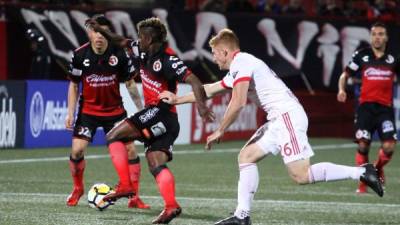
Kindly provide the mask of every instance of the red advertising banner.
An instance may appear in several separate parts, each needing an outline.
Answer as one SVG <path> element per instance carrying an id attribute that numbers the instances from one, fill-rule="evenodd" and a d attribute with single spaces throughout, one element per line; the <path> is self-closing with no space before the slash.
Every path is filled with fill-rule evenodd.
<path id="1" fill-rule="evenodd" d="M 208 105 L 215 114 L 216 118 L 214 122 L 204 122 L 199 115 L 195 104 L 192 104 L 192 114 L 191 137 L 191 143 L 204 143 L 208 135 L 217 129 L 222 119 L 230 101 L 231 97 L 231 93 L 227 93 L 222 95 L 217 96 L 212 99 L 208 101 Z M 265 122 L 265 113 L 261 110 L 252 102 L 248 101 L 246 105 L 242 110 L 240 114 L 237 119 L 228 129 L 225 133 L 222 140 L 244 140 L 249 138 L 256 131 L 259 126 Z"/>
<path id="2" fill-rule="evenodd" d="M 6 80 L 7 78 L 7 43 L 6 36 L 7 38 L 6 22 L 4 18 L 0 17 L 0 80 Z"/>

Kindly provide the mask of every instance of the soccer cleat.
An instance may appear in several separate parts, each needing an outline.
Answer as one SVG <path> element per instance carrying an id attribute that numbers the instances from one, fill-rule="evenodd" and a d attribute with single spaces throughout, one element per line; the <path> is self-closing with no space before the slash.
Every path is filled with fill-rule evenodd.
<path id="1" fill-rule="evenodd" d="M 113 191 L 108 194 L 104 196 L 103 201 L 105 201 L 114 202 L 120 198 L 127 197 L 131 197 L 135 194 L 134 193 L 130 185 L 124 186 L 123 186 L 119 184 L 114 188 L 114 191 Z"/>
<path id="2" fill-rule="evenodd" d="M 382 184 L 379 178 L 376 170 L 374 166 L 373 165 L 368 163 L 369 164 L 366 164 L 360 165 L 366 169 L 365 173 L 360 177 L 360 181 L 364 182 L 367 185 L 373 190 L 381 197 L 382 197 L 384 193 L 383 189 Z"/>
<path id="3" fill-rule="evenodd" d="M 361 182 L 360 181 L 357 189 L 356 192 L 358 194 L 363 194 L 367 193 L 367 185 L 365 183 Z"/>
<path id="4" fill-rule="evenodd" d="M 74 188 L 72 192 L 67 198 L 67 206 L 76 206 L 78 204 L 79 200 L 83 194 L 84 191 L 83 188 Z"/>
<path id="5" fill-rule="evenodd" d="M 158 217 L 152 221 L 152 224 L 167 224 L 173 219 L 177 217 L 181 214 L 182 210 L 180 207 L 176 207 L 178 208 L 169 208 L 171 209 L 166 208 L 162 211 Z"/>
<path id="6" fill-rule="evenodd" d="M 133 196 L 135 197 L 129 198 L 128 203 L 128 208 L 132 208 L 145 209 L 150 209 L 150 206 L 144 203 L 138 196 Z"/>
<path id="7" fill-rule="evenodd" d="M 248 216 L 243 219 L 241 219 L 235 216 L 230 216 L 232 217 L 229 217 L 220 221 L 217 222 L 213 225 L 251 225 L 251 220 L 249 216 Z"/>

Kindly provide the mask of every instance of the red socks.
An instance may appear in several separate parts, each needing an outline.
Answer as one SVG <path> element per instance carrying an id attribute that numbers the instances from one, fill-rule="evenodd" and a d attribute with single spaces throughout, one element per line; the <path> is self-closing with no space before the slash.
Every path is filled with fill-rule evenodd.
<path id="1" fill-rule="evenodd" d="M 165 206 L 165 208 L 178 208 L 179 206 L 175 198 L 175 184 L 174 177 L 170 170 L 166 167 L 165 166 L 155 177 L 156 181 L 158 185 L 160 193 L 164 200 Z"/>
<path id="2" fill-rule="evenodd" d="M 72 178 L 73 178 L 74 188 L 82 189 L 84 188 L 83 181 L 83 176 L 85 168 L 86 162 L 83 157 L 79 159 L 72 159 L 70 155 L 70 158 L 69 165 Z"/>
<path id="3" fill-rule="evenodd" d="M 108 147 L 112 162 L 116 171 L 118 174 L 120 180 L 119 184 L 125 188 L 131 187 L 130 177 L 129 173 L 128 158 L 127 150 L 124 143 L 119 141 L 111 143 L 110 143 Z"/>
<path id="4" fill-rule="evenodd" d="M 129 160 L 129 169 L 130 179 L 132 186 L 134 192 L 136 196 L 138 196 L 139 190 L 139 186 L 141 170 L 140 159 L 139 157 L 135 158 L 137 159 Z"/>
<path id="5" fill-rule="evenodd" d="M 378 155 L 378 159 L 375 164 L 376 169 L 380 170 L 381 169 L 382 169 L 384 165 L 385 165 L 391 160 L 393 153 L 394 152 L 387 154 L 389 153 L 385 153 L 382 148 L 379 151 Z"/>
<path id="6" fill-rule="evenodd" d="M 360 166 L 361 165 L 369 162 L 368 155 L 367 153 L 366 155 L 359 153 L 361 152 L 357 151 L 355 157 L 355 161 L 357 166 Z"/>

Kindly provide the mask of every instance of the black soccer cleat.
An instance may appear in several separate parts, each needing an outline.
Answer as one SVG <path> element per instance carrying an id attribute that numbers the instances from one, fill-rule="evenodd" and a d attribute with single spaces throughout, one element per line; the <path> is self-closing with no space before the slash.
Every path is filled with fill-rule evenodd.
<path id="1" fill-rule="evenodd" d="M 366 184 L 373 190 L 381 197 L 383 196 L 384 192 L 381 180 L 379 179 L 376 168 L 371 164 L 367 163 L 367 164 L 360 165 L 366 169 L 366 170 L 364 174 L 360 176 L 360 181 L 364 182 Z"/>
<path id="2" fill-rule="evenodd" d="M 232 217 L 229 217 L 220 221 L 217 222 L 213 225 L 251 225 L 251 220 L 249 216 L 248 216 L 243 219 L 239 219 L 239 218 L 235 216 L 230 216 Z"/>

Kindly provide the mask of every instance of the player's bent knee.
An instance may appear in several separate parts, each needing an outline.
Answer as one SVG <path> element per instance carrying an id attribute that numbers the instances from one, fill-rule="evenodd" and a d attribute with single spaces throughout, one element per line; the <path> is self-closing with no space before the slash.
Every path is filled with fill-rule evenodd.
<path id="1" fill-rule="evenodd" d="M 295 183 L 296 181 L 296 184 L 302 185 L 311 183 L 309 182 L 309 178 L 308 174 L 302 173 L 291 173 L 290 176 Z"/>
<path id="2" fill-rule="evenodd" d="M 106 135 L 106 141 L 108 145 L 114 142 L 118 141 L 122 141 L 123 139 L 119 137 L 117 133 L 115 132 L 110 131 L 110 133 L 109 131 Z"/>
<path id="3" fill-rule="evenodd" d="M 382 144 L 382 150 L 386 153 L 392 153 L 394 151 L 396 144 L 396 142 L 394 141 L 384 141 Z"/>
<path id="4" fill-rule="evenodd" d="M 255 163 L 262 159 L 265 155 L 265 154 L 257 145 L 253 144 L 248 146 L 247 146 L 243 149 L 240 152 L 238 156 L 238 162 L 239 164 L 246 163 Z"/>
<path id="5" fill-rule="evenodd" d="M 81 161 L 84 157 L 84 152 L 82 151 L 78 152 L 71 152 L 70 156 L 70 160 L 73 161 Z"/>
<path id="6" fill-rule="evenodd" d="M 80 148 L 73 148 L 71 152 L 71 158 L 74 159 L 78 159 L 83 158 L 84 154 L 84 149 Z"/>
<path id="7" fill-rule="evenodd" d="M 370 148 L 370 144 L 366 142 L 362 141 L 361 140 L 358 144 L 358 148 L 357 150 L 360 154 L 367 155 L 369 152 Z"/>
<path id="8" fill-rule="evenodd" d="M 149 168 L 151 173 L 154 177 L 157 177 L 160 172 L 164 169 L 168 168 L 167 165 L 163 164 L 165 165 L 160 165 L 156 167 L 153 168 Z"/>

